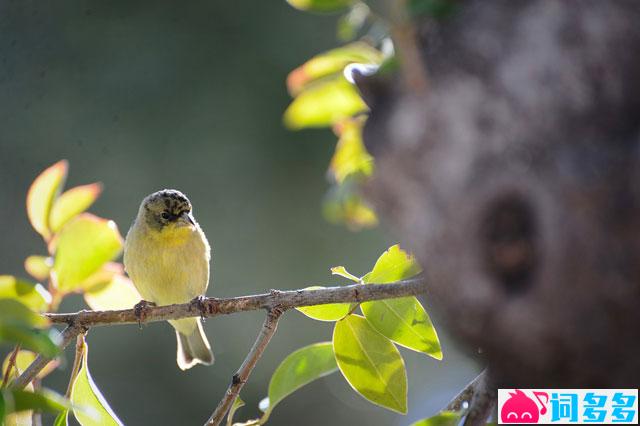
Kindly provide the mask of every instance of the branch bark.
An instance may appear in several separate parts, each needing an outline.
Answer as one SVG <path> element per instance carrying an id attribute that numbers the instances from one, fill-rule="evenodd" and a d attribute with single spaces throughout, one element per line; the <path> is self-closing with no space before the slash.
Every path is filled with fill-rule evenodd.
<path id="1" fill-rule="evenodd" d="M 292 290 L 288 291 L 272 290 L 268 293 L 228 298 L 198 298 L 188 303 L 163 306 L 151 306 L 145 309 L 143 322 L 154 322 L 200 316 L 204 318 L 240 312 L 263 309 L 272 312 L 277 309 L 284 311 L 290 308 L 335 303 L 356 303 L 367 301 L 411 296 L 426 292 L 426 280 L 422 277 L 386 284 L 358 284 L 314 290 Z M 86 332 L 90 327 L 124 324 L 137 324 L 141 321 L 133 308 L 125 310 L 97 311 L 84 310 L 74 313 L 47 313 L 43 314 L 55 324 L 68 324 L 63 333 L 61 350 L 67 347 L 69 343 L 81 333 Z M 13 388 L 23 389 L 52 359 L 39 355 L 34 361 L 13 383 Z"/>
<path id="2" fill-rule="evenodd" d="M 213 317 L 220 315 L 262 309 L 270 310 L 278 306 L 286 310 L 295 307 L 327 304 L 334 303 L 354 303 L 366 301 L 412 296 L 425 292 L 426 283 L 423 277 L 386 284 L 358 284 L 314 290 L 291 290 L 287 291 L 273 290 L 268 293 L 228 298 L 201 298 L 187 303 L 162 306 L 149 306 L 144 313 L 144 322 L 154 322 L 200 316 L 204 318 Z M 54 323 L 64 323 L 71 325 L 87 327 L 121 324 L 138 324 L 139 320 L 133 308 L 125 310 L 101 311 L 81 311 L 74 313 L 49 313 L 43 314 Z"/>
<path id="3" fill-rule="evenodd" d="M 27 386 L 48 363 L 54 359 L 42 355 L 38 355 L 36 358 L 22 374 L 13 382 L 11 387 L 17 389 L 22 389 Z M 69 326 L 62 332 L 62 342 L 59 348 L 62 350 L 68 346 L 70 342 L 74 340 L 78 335 L 86 330 L 86 328 L 79 326 Z"/>
<path id="4" fill-rule="evenodd" d="M 282 307 L 275 307 L 269 311 L 261 330 L 253 346 L 240 367 L 234 376 L 224 396 L 204 426 L 218 426 L 227 414 L 234 401 L 238 396 L 242 388 L 248 379 L 257 362 L 263 354 L 266 347 L 275 333 L 279 319 L 284 311 Z"/>

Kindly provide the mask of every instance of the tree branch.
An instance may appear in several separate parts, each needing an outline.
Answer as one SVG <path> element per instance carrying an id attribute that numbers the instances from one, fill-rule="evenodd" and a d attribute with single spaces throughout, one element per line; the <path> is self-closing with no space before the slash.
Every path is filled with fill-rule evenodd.
<path id="1" fill-rule="evenodd" d="M 242 388 L 248 379 L 253 369 L 265 350 L 272 337 L 276 331 L 278 321 L 285 309 L 280 307 L 273 307 L 268 313 L 261 330 L 253 346 L 240 367 L 234 376 L 224 396 L 204 426 L 218 426 L 227 414 L 234 401 L 238 396 Z"/>
<path id="2" fill-rule="evenodd" d="M 386 284 L 356 284 L 345 286 L 313 290 L 291 290 L 287 291 L 273 290 L 268 293 L 228 298 L 201 298 L 188 303 L 162 306 L 149 306 L 144 313 L 144 322 L 154 322 L 200 316 L 204 318 L 239 312 L 263 309 L 269 310 L 278 306 L 286 310 L 295 307 L 327 304 L 334 303 L 350 303 L 410 296 L 425 292 L 426 286 L 424 278 L 420 277 L 413 279 Z M 88 327 L 121 324 L 137 324 L 139 320 L 133 308 L 125 310 L 101 311 L 81 311 L 74 313 L 49 313 L 43 314 L 54 323 L 65 323 L 69 325 Z"/>
<path id="3" fill-rule="evenodd" d="M 296 307 L 337 303 L 350 303 L 404 297 L 420 294 L 426 292 L 426 283 L 423 276 L 413 279 L 386 284 L 357 284 L 313 290 L 292 290 L 288 291 L 272 290 L 268 293 L 228 298 L 198 298 L 188 303 L 162 306 L 150 306 L 144 309 L 144 322 L 154 322 L 200 316 L 204 318 L 246 311 L 265 309 L 271 312 L 276 308 L 283 310 Z M 140 320 L 134 308 L 125 310 L 97 311 L 84 310 L 74 313 L 44 313 L 54 323 L 69 325 L 63 332 L 63 341 L 59 348 L 64 349 L 79 333 L 87 331 L 90 327 L 124 324 L 138 324 Z M 12 385 L 16 388 L 24 388 L 52 359 L 39 355 L 34 361 Z"/>
<path id="4" fill-rule="evenodd" d="M 13 382 L 11 387 L 17 389 L 22 389 L 30 383 L 37 375 L 53 358 L 49 358 L 39 354 L 36 358 L 22 374 Z M 59 348 L 62 350 L 67 347 L 69 343 L 75 339 L 77 335 L 87 330 L 85 327 L 79 326 L 69 326 L 62 332 L 62 342 Z"/>

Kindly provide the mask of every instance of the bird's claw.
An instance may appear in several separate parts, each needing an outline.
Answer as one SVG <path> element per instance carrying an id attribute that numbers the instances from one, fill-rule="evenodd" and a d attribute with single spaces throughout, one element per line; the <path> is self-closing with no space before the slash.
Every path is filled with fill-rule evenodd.
<path id="1" fill-rule="evenodd" d="M 195 298 L 191 300 L 190 304 L 197 309 L 200 313 L 201 319 L 204 321 L 206 317 L 206 309 L 207 311 L 205 300 L 206 302 L 206 298 L 204 295 L 200 295 L 195 297 Z"/>
<path id="2" fill-rule="evenodd" d="M 135 305 L 134 306 L 134 314 L 138 321 L 139 327 L 142 330 L 142 324 L 146 319 L 151 307 L 156 306 L 156 304 L 152 302 L 144 300 L 142 300 Z"/>

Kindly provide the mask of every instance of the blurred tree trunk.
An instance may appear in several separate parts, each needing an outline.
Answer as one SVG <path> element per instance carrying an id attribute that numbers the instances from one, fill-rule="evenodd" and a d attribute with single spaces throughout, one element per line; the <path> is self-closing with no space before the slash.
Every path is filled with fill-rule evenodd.
<path id="1" fill-rule="evenodd" d="M 378 77 L 357 79 L 372 112 L 365 129 L 365 143 L 376 158 L 376 177 L 366 189 L 368 197 L 414 251 L 425 268 L 437 307 L 445 311 L 451 330 L 473 350 L 482 349 L 496 386 L 561 387 L 637 387 L 640 382 L 640 103 L 640 1 L 460 1 L 456 12 L 444 21 L 426 21 L 419 26 L 421 52 L 430 79 L 427 93 L 412 92 L 397 81 Z"/>

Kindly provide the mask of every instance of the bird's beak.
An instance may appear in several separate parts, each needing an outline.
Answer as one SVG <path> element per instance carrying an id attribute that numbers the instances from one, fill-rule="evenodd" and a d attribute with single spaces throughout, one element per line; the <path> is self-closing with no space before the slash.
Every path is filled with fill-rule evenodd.
<path id="1" fill-rule="evenodd" d="M 185 225 L 189 225 L 194 226 L 195 224 L 195 222 L 191 214 L 187 212 L 183 212 L 180 217 L 180 222 L 184 223 Z"/>

